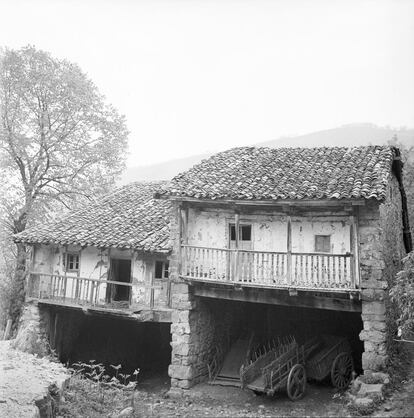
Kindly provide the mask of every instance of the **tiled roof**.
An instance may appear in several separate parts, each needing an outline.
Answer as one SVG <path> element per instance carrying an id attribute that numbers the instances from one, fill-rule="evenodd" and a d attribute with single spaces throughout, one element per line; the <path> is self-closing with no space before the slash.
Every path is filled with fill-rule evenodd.
<path id="1" fill-rule="evenodd" d="M 267 200 L 292 199 L 341 199 L 372 198 L 380 200 L 385 198 L 387 185 L 390 178 L 392 164 L 396 150 L 389 146 L 365 146 L 349 148 L 342 147 L 306 148 L 269 148 L 249 147 L 235 148 L 215 155 L 203 161 L 189 170 L 178 175 L 158 193 L 156 197 L 165 196 L 188 197 L 200 199 Z"/>
<path id="2" fill-rule="evenodd" d="M 86 246 L 111 247 L 146 251 L 163 252 L 169 251 L 171 247 L 169 239 L 169 218 L 171 207 L 170 202 L 153 199 L 154 191 L 163 186 L 166 182 L 135 182 L 120 188 L 102 197 L 95 203 L 88 205 L 77 211 L 68 214 L 58 221 L 29 229 L 14 236 L 15 241 L 30 244 L 36 243 L 65 245 L 70 244 Z"/>

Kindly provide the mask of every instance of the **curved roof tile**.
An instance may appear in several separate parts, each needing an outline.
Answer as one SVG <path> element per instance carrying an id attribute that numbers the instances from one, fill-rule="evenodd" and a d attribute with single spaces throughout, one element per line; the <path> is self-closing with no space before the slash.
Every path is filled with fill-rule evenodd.
<path id="1" fill-rule="evenodd" d="M 362 147 L 285 148 L 245 147 L 231 149 L 217 154 L 196 165 L 189 170 L 176 176 L 171 182 L 158 191 L 157 196 L 190 197 L 200 199 L 269 200 L 290 199 L 346 199 L 374 198 L 380 200 L 385 199 L 387 186 L 391 173 L 391 169 L 395 154 L 395 148 L 388 146 L 364 146 Z"/>
<path id="2" fill-rule="evenodd" d="M 79 210 L 68 213 L 60 220 L 28 229 L 21 233 L 14 235 L 14 241 L 29 244 L 41 243 L 46 244 L 74 245 L 121 248 L 155 252 L 168 252 L 171 248 L 169 237 L 169 218 L 171 207 L 170 202 L 153 199 L 153 193 L 167 182 L 134 182 L 118 189 L 100 198 L 98 202 L 84 206 Z"/>

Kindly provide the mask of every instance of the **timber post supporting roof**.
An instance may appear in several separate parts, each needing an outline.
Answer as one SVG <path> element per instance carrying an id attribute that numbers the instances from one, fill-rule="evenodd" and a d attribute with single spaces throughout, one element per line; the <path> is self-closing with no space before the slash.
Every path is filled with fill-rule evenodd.
<path id="1" fill-rule="evenodd" d="M 191 198 L 217 200 L 223 199 L 244 200 L 267 200 L 271 201 L 313 199 L 385 199 L 388 184 L 392 171 L 392 165 L 397 153 L 396 148 L 389 146 L 360 146 L 362 147 L 286 148 L 245 147 L 231 149 L 217 154 L 203 161 L 187 171 L 178 175 L 167 185 L 157 192 L 157 198 Z"/>
<path id="2" fill-rule="evenodd" d="M 170 202 L 153 199 L 154 192 L 165 184 L 165 182 L 134 182 L 118 189 L 100 198 L 97 202 L 84 206 L 79 210 L 68 213 L 60 220 L 30 228 L 13 236 L 14 241 L 29 244 L 47 244 L 92 246 L 109 248 L 110 247 L 155 252 L 167 252 L 171 251 L 169 221 L 171 206 Z"/>

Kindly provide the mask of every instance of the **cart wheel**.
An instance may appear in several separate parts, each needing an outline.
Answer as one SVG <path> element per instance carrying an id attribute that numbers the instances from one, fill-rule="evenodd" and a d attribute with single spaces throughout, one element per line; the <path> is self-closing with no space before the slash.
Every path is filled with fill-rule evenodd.
<path id="1" fill-rule="evenodd" d="M 334 387 L 342 390 L 347 388 L 351 381 L 352 377 L 353 365 L 353 361 L 350 353 L 346 352 L 342 352 L 335 358 L 332 364 L 331 373 L 331 381 Z"/>
<path id="2" fill-rule="evenodd" d="M 287 393 L 290 399 L 294 401 L 298 400 L 302 398 L 305 392 L 306 388 L 306 372 L 304 366 L 299 364 L 295 364 L 292 368 L 289 373 L 287 381 Z"/>

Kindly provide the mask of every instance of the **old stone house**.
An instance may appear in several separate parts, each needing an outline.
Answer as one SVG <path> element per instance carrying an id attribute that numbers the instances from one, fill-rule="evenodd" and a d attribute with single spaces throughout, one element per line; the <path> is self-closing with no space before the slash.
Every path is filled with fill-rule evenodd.
<path id="1" fill-rule="evenodd" d="M 27 301 L 38 301 L 48 338 L 63 361 L 73 360 L 79 340 L 80 328 L 85 328 L 84 333 L 89 339 L 84 345 L 93 345 L 93 339 L 98 341 L 101 337 L 90 332 L 101 327 L 107 335 L 113 332 L 112 345 L 128 347 L 131 343 L 124 341 L 118 330 L 125 321 L 119 322 L 124 319 L 147 324 L 147 331 L 143 332 L 142 328 L 128 329 L 124 332 L 139 334 L 142 341 L 145 335 L 166 340 L 160 343 L 169 359 L 169 324 L 171 320 L 169 272 L 168 260 L 170 251 L 169 221 L 171 206 L 170 202 L 153 199 L 153 193 L 165 183 L 162 182 L 135 182 L 120 188 L 94 202 L 67 214 L 58 220 L 28 229 L 14 237 L 15 241 L 24 243 L 32 249 L 27 284 Z M 162 326 L 162 331 L 148 331 L 149 323 Z M 124 355 L 118 361 L 126 359 L 132 364 L 135 358 Z M 135 343 L 145 346 L 145 341 Z M 100 324 L 97 318 L 106 321 Z"/>
<path id="2" fill-rule="evenodd" d="M 238 148 L 217 154 L 172 179 L 170 183 L 134 183 L 118 190 L 82 210 L 67 215 L 63 220 L 21 233 L 14 238 L 33 247 L 27 297 L 37 300 L 46 317 L 48 338 L 63 360 L 77 358 L 76 346 L 96 343 L 95 352 L 88 352 L 94 359 L 99 348 L 103 357 L 118 342 L 115 355 L 122 350 L 135 353 L 129 360 L 139 365 L 163 363 L 169 370 L 172 392 L 178 393 L 207 378 L 212 369 L 220 369 L 227 354 L 236 346 L 243 351 L 249 341 L 265 342 L 275 337 L 293 335 L 302 340 L 321 334 L 345 336 L 351 345 L 355 369 L 359 372 L 384 369 L 387 359 L 386 341 L 390 332 L 387 322 L 389 282 L 400 259 L 411 247 L 405 195 L 402 180 L 402 166 L 398 148 L 371 146 L 350 148 L 312 148 L 302 149 Z M 85 317 L 90 321 L 85 331 L 87 343 L 75 332 L 85 325 Z M 234 361 L 234 367 L 237 372 L 240 364 Z"/>
<path id="3" fill-rule="evenodd" d="M 398 148 L 384 146 L 349 148 L 304 148 L 278 149 L 249 147 L 232 149 L 215 155 L 176 177 L 156 195 L 161 199 L 167 199 L 174 205 L 175 217 L 171 222 L 172 253 L 170 263 L 170 279 L 173 283 L 172 316 L 172 357 L 170 369 L 172 390 L 180 391 L 206 378 L 208 369 L 223 361 L 223 353 L 240 340 L 254 334 L 266 339 L 274 335 L 294 334 L 306 338 L 323 333 L 345 336 L 352 346 L 355 367 L 359 372 L 381 370 L 386 366 L 387 356 L 386 343 L 387 335 L 388 284 L 400 259 L 411 247 L 405 195 L 402 180 L 402 165 Z"/>

